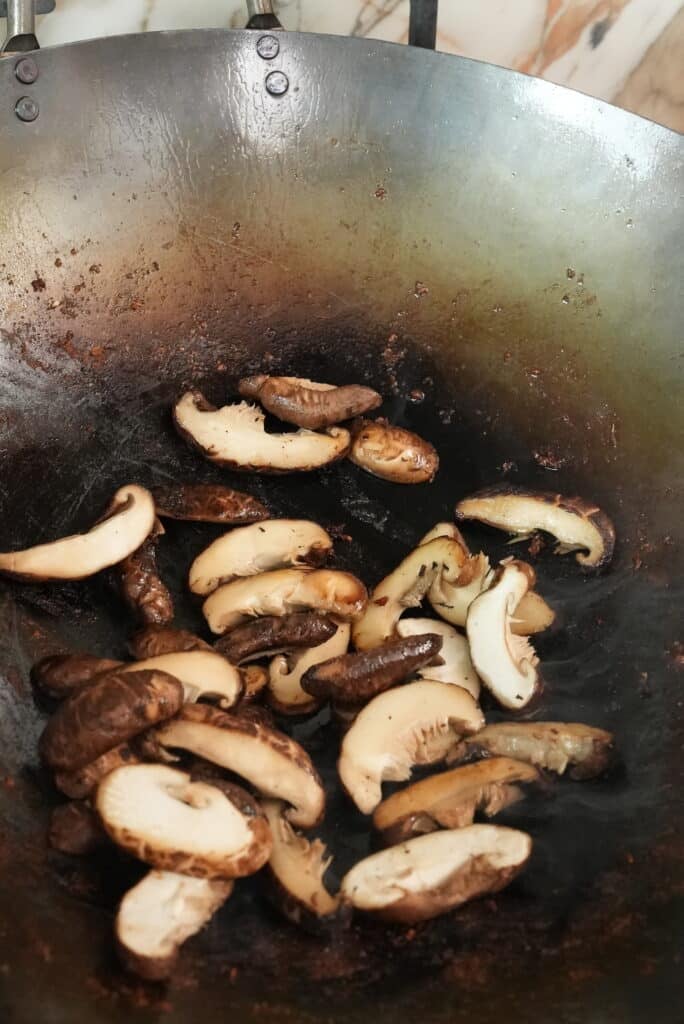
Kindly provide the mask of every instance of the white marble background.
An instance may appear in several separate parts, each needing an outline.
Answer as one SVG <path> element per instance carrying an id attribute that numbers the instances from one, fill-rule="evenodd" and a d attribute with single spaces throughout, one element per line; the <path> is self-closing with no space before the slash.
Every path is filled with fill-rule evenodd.
<path id="1" fill-rule="evenodd" d="M 684 129 L 684 0 L 465 0 L 441 0 L 439 12 L 438 48 L 525 71 L 612 101 L 632 98 L 623 105 L 654 117 L 648 101 L 658 99 L 657 117 L 674 128 Z M 91 37 L 150 30 L 202 27 L 242 27 L 246 21 L 245 4 L 239 0 L 57 0 L 57 11 L 39 19 L 39 36 L 42 46 Z M 407 37 L 409 0 L 280 0 L 276 7 L 285 29 L 361 35 L 404 43 Z M 631 77 L 639 72 L 641 87 L 630 91 Z M 650 58 L 651 49 L 660 55 Z"/>

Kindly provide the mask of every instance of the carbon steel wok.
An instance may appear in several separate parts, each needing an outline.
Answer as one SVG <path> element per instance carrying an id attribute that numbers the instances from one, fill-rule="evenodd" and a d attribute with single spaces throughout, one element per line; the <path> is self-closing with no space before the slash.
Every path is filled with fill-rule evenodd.
<path id="1" fill-rule="evenodd" d="M 14 57 L 0 61 L 1 547 L 22 546 L 89 523 L 119 483 L 231 479 L 269 501 L 276 514 L 308 514 L 324 523 L 344 523 L 354 539 L 337 557 L 372 584 L 469 489 L 501 478 L 593 496 L 615 517 L 620 539 L 613 568 L 600 578 L 580 577 L 573 560 L 539 557 L 540 588 L 560 611 L 561 624 L 539 643 L 547 684 L 542 713 L 607 727 L 616 732 L 623 761 L 609 778 L 582 786 L 564 781 L 551 801 L 522 805 L 508 816 L 535 836 L 534 861 L 512 889 L 412 932 L 363 924 L 330 939 L 312 939 L 283 922 L 263 903 L 257 883 L 244 883 L 222 913 L 186 949 L 169 990 L 134 982 L 115 966 L 110 913 L 135 873 L 110 856 L 78 863 L 45 850 L 45 823 L 56 796 L 36 757 L 36 741 L 45 716 L 28 687 L 32 660 L 64 646 L 123 656 L 131 623 L 103 580 L 51 589 L 3 583 L 0 667 L 0 1017 L 4 1022 L 281 1021 L 601 1021 L 679 1021 L 684 847 L 682 831 L 681 504 L 684 369 L 680 326 L 682 141 L 671 132 L 573 92 L 486 65 L 366 40 L 279 34 L 279 54 L 267 62 L 257 52 L 259 32 L 195 31 L 115 38 L 36 52 L 39 79 L 30 86 L 17 81 Z M 385 412 L 434 440 L 443 460 L 434 485 L 402 490 L 363 475 L 348 463 L 306 477 L 238 480 L 201 461 L 172 431 L 168 406 L 183 386 L 198 382 L 214 400 L 231 396 L 238 376 L 266 368 L 332 381 L 372 383 L 387 396 Z M 330 802 L 326 828 L 340 874 L 365 851 L 367 827 L 339 794 Z M 191 556 L 213 535 L 212 528 L 172 523 L 161 564 L 178 591 Z M 335 732 L 301 722 L 293 727 L 332 781 Z M 27 93 L 40 105 L 36 121 L 20 121 L 14 106 Z M 272 96 L 264 82 L 273 70 L 287 75 L 287 92 Z M 509 551 L 493 533 L 469 532 L 497 555 Z M 181 607 L 182 624 L 199 625 L 197 608 Z"/>

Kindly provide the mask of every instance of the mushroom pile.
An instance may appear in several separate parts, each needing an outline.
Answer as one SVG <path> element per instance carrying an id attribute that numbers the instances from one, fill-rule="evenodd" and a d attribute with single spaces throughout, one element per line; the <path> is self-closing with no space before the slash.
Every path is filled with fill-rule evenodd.
<path id="1" fill-rule="evenodd" d="M 333 536 L 310 519 L 276 518 L 253 496 L 214 484 L 166 485 L 149 491 L 132 483 L 117 490 L 106 513 L 88 532 L 0 556 L 0 572 L 26 580 L 76 579 L 107 571 L 138 620 L 126 661 L 88 652 L 53 653 L 32 667 L 32 682 L 55 706 L 40 739 L 40 756 L 68 801 L 53 811 L 48 841 L 62 853 L 81 856 L 109 842 L 147 867 L 147 873 L 122 899 L 115 920 L 116 946 L 125 967 L 150 980 L 170 975 L 182 944 L 206 924 L 245 876 L 257 874 L 287 919 L 309 929 L 345 927 L 355 911 L 402 923 L 421 922 L 509 884 L 529 860 L 533 841 L 521 830 L 484 822 L 532 792 L 551 789 L 550 774 L 588 780 L 606 771 L 613 751 L 613 735 L 590 725 L 514 718 L 488 725 L 479 701 L 518 714 L 540 695 L 544 683 L 531 637 L 553 624 L 555 614 L 538 591 L 532 566 L 514 557 L 493 565 L 485 552 L 471 552 L 455 521 L 436 523 L 369 593 L 361 579 L 334 566 Z M 337 387 L 296 378 L 257 376 L 240 381 L 239 393 L 299 430 L 266 434 L 263 410 L 247 402 L 216 409 L 197 391 L 186 392 L 173 407 L 177 430 L 212 461 L 241 471 L 274 472 L 314 469 L 344 456 L 389 482 L 430 482 L 438 468 L 438 456 L 427 442 L 382 420 L 358 420 L 382 402 L 376 391 L 356 385 Z M 557 537 L 559 554 L 573 550 L 583 571 L 605 568 L 613 555 L 614 529 L 606 514 L 588 501 L 506 487 L 488 489 L 457 502 L 455 520 L 475 519 L 521 537 L 540 529 Z M 328 706 L 339 731 L 338 781 L 383 848 L 355 864 L 332 893 L 325 878 L 333 857 L 311 831 L 322 822 L 328 797 L 310 754 L 287 733 L 288 723 Z M 163 540 L 163 518 L 218 524 L 228 528 L 188 565 L 188 590 L 201 605 L 207 628 L 204 638 L 174 625 L 174 601 L 158 572 L 154 547 Z M 411 783 L 414 766 L 442 767 Z M 409 783 L 389 794 L 385 783 Z"/>

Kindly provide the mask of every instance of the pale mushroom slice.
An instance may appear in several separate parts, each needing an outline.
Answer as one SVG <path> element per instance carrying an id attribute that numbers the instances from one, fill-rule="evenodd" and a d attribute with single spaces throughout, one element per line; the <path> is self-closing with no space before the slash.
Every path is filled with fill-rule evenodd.
<path id="1" fill-rule="evenodd" d="M 114 842 L 152 867 L 208 879 L 230 879 L 255 873 L 269 858 L 272 844 L 269 826 L 263 816 L 247 813 L 219 788 L 201 781 L 192 781 L 188 773 L 161 764 L 141 764 L 116 769 L 101 782 L 96 795 L 96 808 L 106 831 Z"/>
<path id="2" fill-rule="evenodd" d="M 480 693 L 480 682 L 472 662 L 467 638 L 446 622 L 425 618 L 401 618 L 397 626 L 397 631 L 400 637 L 418 636 L 425 634 L 436 634 L 442 638 L 442 646 L 440 654 L 443 665 L 432 665 L 419 669 L 417 674 L 422 678 L 458 685 L 465 689 L 477 700 Z"/>
<path id="3" fill-rule="evenodd" d="M 483 683 L 503 706 L 517 710 L 527 705 L 542 684 L 537 667 L 539 661 L 528 639 L 512 633 L 512 622 L 516 610 L 530 586 L 530 567 L 521 562 L 511 561 L 499 568 L 491 585 L 472 602 L 468 612 L 466 630 L 473 664 Z"/>
<path id="4" fill-rule="evenodd" d="M 333 859 L 320 839 L 310 840 L 295 831 L 283 815 L 284 805 L 278 801 L 266 800 L 261 803 L 271 830 L 273 847 L 266 871 L 273 900 L 288 919 L 298 925 L 315 929 L 340 920 L 341 902 L 339 895 L 331 895 L 324 883 L 324 876 Z"/>
<path id="5" fill-rule="evenodd" d="M 423 545 L 441 537 L 445 537 L 457 541 L 462 547 L 466 557 L 470 554 L 468 547 L 458 527 L 453 522 L 443 521 L 435 524 L 419 541 L 419 545 Z"/>
<path id="6" fill-rule="evenodd" d="M 478 731 L 485 724 L 482 712 L 470 693 L 460 687 L 433 681 L 418 681 L 381 693 L 362 709 L 343 739 L 338 766 L 339 775 L 345 789 L 358 808 L 365 814 L 371 814 L 382 798 L 382 781 L 403 781 L 409 778 L 415 764 L 431 764 L 442 760 L 460 736 Z"/>
<path id="7" fill-rule="evenodd" d="M 318 645 L 289 656 L 279 655 L 273 658 L 269 666 L 268 701 L 276 712 L 287 715 L 297 715 L 308 714 L 316 710 L 320 705 L 320 701 L 309 694 L 301 686 L 301 678 L 308 669 L 322 661 L 345 654 L 348 648 L 351 634 L 351 624 L 336 619 L 336 631 L 329 639 Z"/>
<path id="8" fill-rule="evenodd" d="M 352 633 L 353 642 L 357 650 L 365 650 L 379 645 L 394 635 L 401 615 L 409 608 L 418 608 L 439 573 L 456 578 L 466 557 L 459 541 L 446 537 L 438 537 L 427 543 L 417 547 L 386 577 L 378 584 L 370 595 L 365 613 L 354 625 Z"/>
<path id="9" fill-rule="evenodd" d="M 86 533 L 72 535 L 20 551 L 0 553 L 0 573 L 30 581 L 73 580 L 86 578 L 123 560 L 141 546 L 152 530 L 155 522 L 154 502 L 149 490 L 129 483 L 116 491 L 104 516 Z"/>
<path id="10" fill-rule="evenodd" d="M 152 870 L 135 886 L 125 894 L 118 908 L 115 923 L 115 935 L 118 955 L 125 968 L 149 981 L 160 981 L 170 977 L 176 964 L 180 947 L 192 936 L 200 931 L 230 896 L 234 885 L 233 881 L 209 880 L 162 870 Z"/>
<path id="11" fill-rule="evenodd" d="M 364 584 L 353 575 L 338 570 L 297 568 L 277 570 L 233 581 L 221 586 L 206 599 L 203 605 L 203 612 L 212 633 L 223 634 L 250 618 L 265 615 L 285 615 L 295 611 L 316 610 L 348 620 L 357 618 L 363 614 L 368 598 Z"/>
<path id="12" fill-rule="evenodd" d="M 356 417 L 378 407 L 382 401 L 381 396 L 373 389 L 360 385 L 349 385 L 335 386 L 299 377 L 259 375 L 241 379 L 237 389 L 242 397 L 258 400 L 269 412 L 286 422 L 313 430 L 318 430 Z"/>
<path id="13" fill-rule="evenodd" d="M 500 891 L 522 870 L 531 853 L 532 841 L 526 833 L 514 829 L 479 823 L 459 829 L 434 832 L 386 849 L 357 863 L 342 881 L 341 896 L 356 909 L 375 914 L 389 921 L 408 924 L 433 918 L 479 896 Z"/>
<path id="14" fill-rule="evenodd" d="M 213 592 L 217 587 L 238 577 L 247 577 L 284 567 L 322 564 L 332 549 L 333 543 L 327 532 L 317 524 L 307 520 L 271 519 L 233 530 L 216 540 L 200 553 L 192 563 L 189 573 L 189 588 L 194 593 L 205 596 Z"/>
<path id="15" fill-rule="evenodd" d="M 595 570 L 603 567 L 611 561 L 615 542 L 615 530 L 612 521 L 598 506 L 579 497 L 564 496 L 556 493 L 531 490 L 504 484 L 487 488 L 458 502 L 455 513 L 458 520 L 474 519 L 512 534 L 518 539 L 524 539 L 539 529 L 554 536 L 558 542 L 556 553 L 561 554 L 576 551 L 576 560 L 583 568 Z"/>
<path id="16" fill-rule="evenodd" d="M 390 796 L 377 807 L 373 816 L 374 827 L 389 845 L 404 841 L 415 835 L 431 832 L 439 828 L 459 828 L 472 824 L 476 812 L 481 810 L 488 818 L 522 799 L 528 787 L 542 784 L 541 774 L 532 765 L 506 757 L 493 757 L 431 776 L 412 784 Z"/>
<path id="17" fill-rule="evenodd" d="M 124 673 L 147 671 L 156 671 L 163 672 L 175 677 L 182 684 L 185 702 L 194 702 L 201 698 L 215 699 L 221 707 L 227 709 L 236 705 L 243 695 L 244 684 L 241 672 L 219 653 L 209 650 L 193 650 L 167 653 L 128 664 L 116 671 Z"/>
<path id="18" fill-rule="evenodd" d="M 606 770 L 614 756 L 614 738 L 611 732 L 580 723 L 535 721 L 531 722 L 506 722 L 488 726 L 473 736 L 461 740 L 448 755 L 448 761 L 452 763 L 468 756 L 477 755 L 510 757 L 561 774 L 568 770 L 569 777 L 580 780 L 596 777 Z"/>
<path id="19" fill-rule="evenodd" d="M 174 408 L 174 419 L 177 431 L 211 461 L 234 470 L 277 473 L 314 470 L 343 457 L 349 448 L 351 438 L 348 431 L 338 427 L 333 427 L 323 434 L 301 429 L 293 433 L 266 434 L 264 413 L 257 407 L 244 402 L 216 409 L 198 390 L 190 390 L 180 398 Z"/>
<path id="20" fill-rule="evenodd" d="M 178 716 L 155 734 L 164 746 L 188 751 L 241 776 L 263 795 L 282 800 L 290 805 L 285 814 L 292 823 L 304 827 L 312 827 L 322 818 L 325 805 L 325 794 L 319 777 L 308 755 L 300 745 L 285 734 L 241 717 L 222 712 L 208 705 L 186 705 Z"/>

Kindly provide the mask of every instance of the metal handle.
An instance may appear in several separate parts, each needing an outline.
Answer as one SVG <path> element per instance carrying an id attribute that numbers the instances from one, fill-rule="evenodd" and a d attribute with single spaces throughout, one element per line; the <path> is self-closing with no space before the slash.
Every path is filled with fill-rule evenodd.
<path id="1" fill-rule="evenodd" d="M 271 0 L 247 0 L 248 21 L 246 26 L 248 29 L 265 30 L 275 30 L 282 29 L 282 25 L 276 15 Z"/>
<path id="2" fill-rule="evenodd" d="M 0 0 L 0 17 L 7 17 L 7 34 L 4 42 L 0 50 L 0 54 L 26 52 L 38 49 L 39 46 L 35 32 L 35 15 L 49 13 L 55 8 L 55 0 Z"/>
<path id="3" fill-rule="evenodd" d="M 438 8 L 438 0 L 411 0 L 410 7 L 409 32 L 409 45 L 435 50 L 436 42 Z"/>

